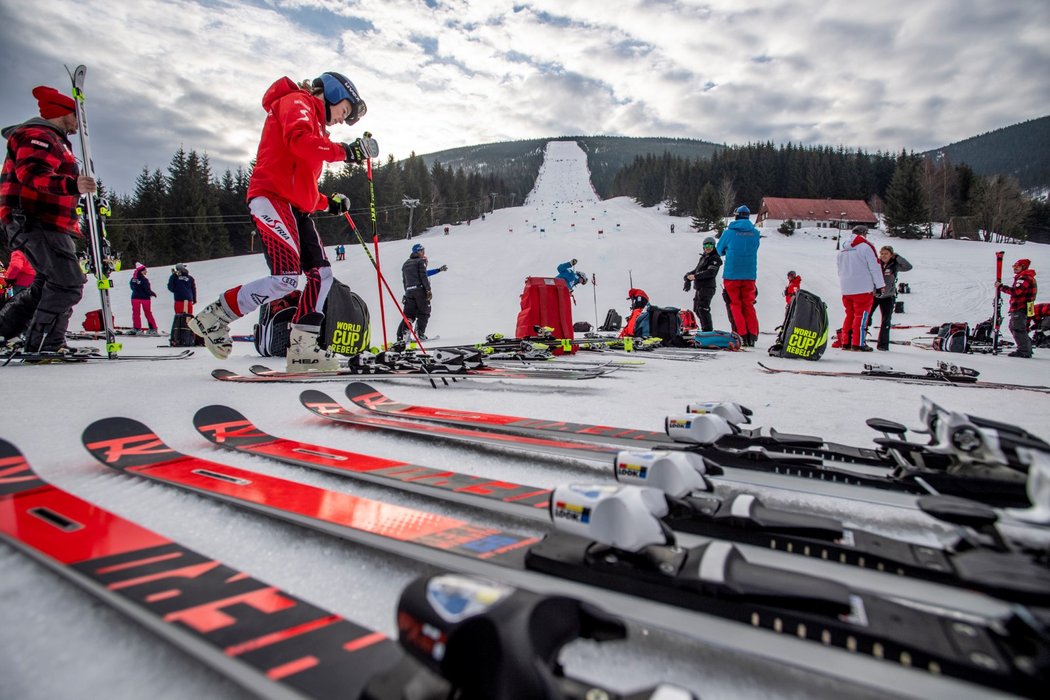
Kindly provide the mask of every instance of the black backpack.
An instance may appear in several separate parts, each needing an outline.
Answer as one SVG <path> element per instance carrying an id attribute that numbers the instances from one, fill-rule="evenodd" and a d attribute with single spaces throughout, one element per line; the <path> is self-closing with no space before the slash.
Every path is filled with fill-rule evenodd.
<path id="1" fill-rule="evenodd" d="M 346 285 L 334 279 L 324 306 L 324 321 L 322 322 L 320 340 L 321 345 L 334 353 L 351 356 L 367 350 L 370 344 L 370 319 L 368 307 L 364 300 Z"/>
<path id="2" fill-rule="evenodd" d="M 776 357 L 811 360 L 819 360 L 827 347 L 828 335 L 828 317 L 826 304 L 816 295 L 806 290 L 800 289 L 796 293 L 787 309 L 777 340 L 769 349 L 769 354 Z"/>
<path id="3" fill-rule="evenodd" d="M 263 356 L 286 356 L 289 343 L 290 325 L 295 313 L 301 294 L 300 290 L 295 290 L 284 296 L 260 306 L 258 322 L 254 326 L 254 343 L 256 351 Z"/>
<path id="4" fill-rule="evenodd" d="M 944 323 L 938 327 L 932 346 L 936 350 L 955 353 L 970 353 L 970 333 L 969 324 L 965 322 Z"/>
<path id="5" fill-rule="evenodd" d="M 649 317 L 650 337 L 657 337 L 662 339 L 665 346 L 684 347 L 687 343 L 681 338 L 681 323 L 680 309 L 672 307 L 663 307 L 649 306 Z"/>
<path id="6" fill-rule="evenodd" d="M 598 329 L 602 331 L 618 331 L 621 327 L 623 319 L 614 309 L 609 309 L 604 322 Z"/>
<path id="7" fill-rule="evenodd" d="M 204 339 L 194 334 L 188 326 L 188 322 L 191 317 L 189 314 L 175 314 L 173 320 L 169 337 L 169 345 L 172 347 L 192 347 L 205 345 Z"/>

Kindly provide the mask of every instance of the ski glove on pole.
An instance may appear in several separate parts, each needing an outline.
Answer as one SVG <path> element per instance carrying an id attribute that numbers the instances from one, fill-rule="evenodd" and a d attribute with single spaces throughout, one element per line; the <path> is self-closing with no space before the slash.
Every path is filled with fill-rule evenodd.
<path id="1" fill-rule="evenodd" d="M 368 155 L 362 146 L 360 138 L 352 143 L 342 143 L 345 153 L 345 162 L 350 163 L 362 164 L 368 159 Z"/>
<path id="2" fill-rule="evenodd" d="M 345 194 L 336 193 L 327 197 L 328 201 L 328 213 L 333 214 L 341 214 L 348 212 L 350 203 L 349 199 Z"/>

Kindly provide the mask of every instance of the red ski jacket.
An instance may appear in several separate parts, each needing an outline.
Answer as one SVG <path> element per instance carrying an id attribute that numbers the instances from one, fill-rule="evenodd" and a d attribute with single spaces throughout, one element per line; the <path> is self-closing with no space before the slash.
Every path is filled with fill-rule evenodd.
<path id="1" fill-rule="evenodd" d="M 318 182 L 325 162 L 345 162 L 346 155 L 342 145 L 330 140 L 325 127 L 325 110 L 323 101 L 285 77 L 272 84 L 263 97 L 262 104 L 267 113 L 247 194 L 248 201 L 257 196 L 273 197 L 288 202 L 298 210 L 308 213 L 328 207 L 327 198 L 319 193 Z"/>
<path id="2" fill-rule="evenodd" d="M 10 259 L 10 263 L 5 273 L 5 280 L 8 286 L 26 287 L 30 286 L 35 278 L 36 272 L 32 265 L 21 250 L 16 250 L 11 253 Z"/>
<path id="3" fill-rule="evenodd" d="M 1029 304 L 1034 304 L 1037 294 L 1036 273 L 1031 269 L 1025 269 L 1015 276 L 1013 285 L 1005 285 L 1001 287 L 1002 292 L 1010 295 L 1009 313 L 1020 311 L 1027 311 Z"/>
<path id="4" fill-rule="evenodd" d="M 784 291 L 785 301 L 789 306 L 793 298 L 801 286 L 802 280 L 801 275 L 796 275 L 796 277 L 789 281 Z"/>
<path id="5" fill-rule="evenodd" d="M 12 210 L 22 210 L 29 225 L 37 224 L 49 229 L 80 236 L 79 218 L 76 209 L 80 196 L 77 181 L 79 169 L 69 141 L 59 128 L 42 118 L 34 118 L 23 124 L 3 130 L 3 135 L 7 140 L 7 154 L 0 176 L 0 224 L 9 225 L 12 221 Z"/>

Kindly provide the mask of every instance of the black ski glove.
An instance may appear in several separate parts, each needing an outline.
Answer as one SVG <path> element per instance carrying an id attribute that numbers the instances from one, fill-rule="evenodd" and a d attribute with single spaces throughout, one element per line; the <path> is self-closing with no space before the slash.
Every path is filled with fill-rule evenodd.
<path id="1" fill-rule="evenodd" d="M 343 143 L 341 144 L 345 152 L 345 162 L 350 163 L 362 164 L 367 160 L 367 156 L 363 149 L 359 140 L 352 143 Z"/>
<path id="2" fill-rule="evenodd" d="M 448 266 L 447 265 L 443 265 L 438 269 L 441 271 L 446 271 L 448 270 Z"/>
<path id="3" fill-rule="evenodd" d="M 328 200 L 328 213 L 333 214 L 341 214 L 349 211 L 349 198 L 345 195 L 338 193 L 326 197 Z"/>

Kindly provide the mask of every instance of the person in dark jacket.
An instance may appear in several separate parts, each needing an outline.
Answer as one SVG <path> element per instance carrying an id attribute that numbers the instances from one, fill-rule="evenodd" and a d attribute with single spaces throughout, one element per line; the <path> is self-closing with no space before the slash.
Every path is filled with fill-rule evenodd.
<path id="1" fill-rule="evenodd" d="M 912 265 L 904 258 L 895 252 L 891 245 L 881 247 L 878 257 L 884 279 L 885 285 L 880 293 L 876 291 L 867 321 L 870 327 L 876 307 L 881 310 L 881 323 L 877 343 L 877 350 L 884 351 L 889 351 L 889 335 L 896 298 L 897 290 L 897 276 L 899 272 L 906 272 L 912 270 Z"/>
<path id="2" fill-rule="evenodd" d="M 716 242 L 713 237 L 706 237 L 703 242 L 703 248 L 701 256 L 695 268 L 684 276 L 686 281 L 686 292 L 691 284 L 694 289 L 693 309 L 698 319 L 702 331 L 713 331 L 713 325 L 711 310 L 711 301 L 715 293 L 717 286 L 716 282 L 719 270 L 722 265 L 722 260 L 715 248 Z"/>
<path id="3" fill-rule="evenodd" d="M 141 263 L 137 263 L 130 282 L 133 326 L 136 333 L 143 332 L 141 321 L 141 316 L 144 312 L 148 327 L 147 335 L 158 335 L 157 325 L 153 316 L 151 308 L 152 298 L 158 296 L 152 290 L 150 281 L 147 277 L 147 268 Z"/>
<path id="4" fill-rule="evenodd" d="M 193 306 L 197 300 L 197 294 L 195 280 L 189 273 L 186 264 L 178 263 L 172 271 L 167 284 L 167 289 L 174 295 L 174 310 L 176 314 L 193 314 Z"/>
<path id="5" fill-rule="evenodd" d="M 1018 348 L 1007 355 L 1013 357 L 1032 358 L 1032 346 L 1028 331 L 1029 318 L 1034 316 L 1034 307 L 1037 294 L 1036 272 L 1030 268 L 1032 262 L 1028 259 L 1019 259 L 1013 264 L 1014 279 L 1012 285 L 1004 285 L 1000 280 L 996 284 L 997 288 L 1010 296 L 1009 313 L 1010 317 L 1009 327 Z"/>
<path id="6" fill-rule="evenodd" d="M 9 341 L 25 331 L 25 348 L 31 351 L 72 352 L 65 344 L 65 334 L 73 308 L 81 299 L 86 278 L 77 259 L 75 239 L 82 237 L 77 209 L 81 194 L 93 194 L 98 190 L 95 180 L 80 173 L 68 136 L 76 133 L 79 127 L 74 99 L 50 87 L 38 86 L 31 92 L 38 102 L 40 117 L 3 130 L 7 155 L 0 173 L 0 224 L 7 233 L 9 247 L 24 252 L 37 273 L 30 288 L 5 305 L 0 314 L 0 335 Z"/>
<path id="7" fill-rule="evenodd" d="M 409 322 L 414 323 L 416 337 L 421 341 L 427 340 L 425 333 L 431 312 L 432 293 L 429 277 L 447 270 L 447 265 L 432 269 L 427 269 L 427 261 L 424 245 L 416 243 L 412 246 L 411 254 L 402 267 L 402 280 L 405 292 L 402 302 L 405 315 Z M 411 334 L 408 326 L 403 319 L 397 329 L 397 339 L 399 343 L 405 342 Z"/>

